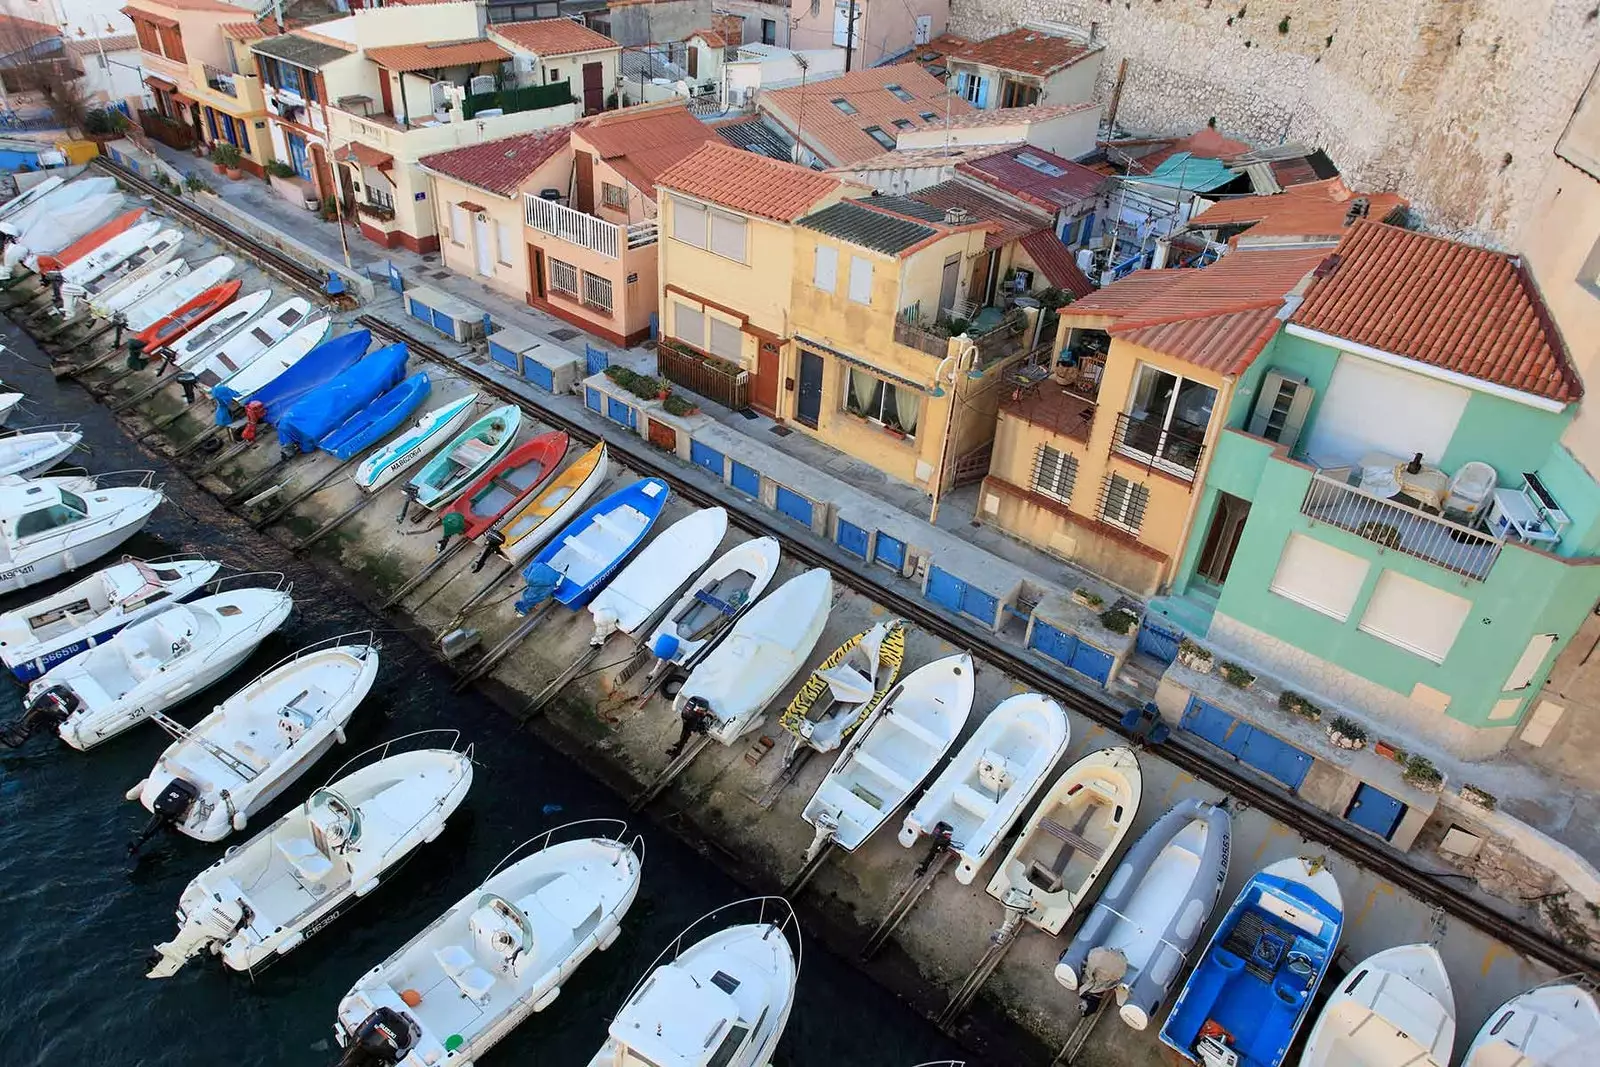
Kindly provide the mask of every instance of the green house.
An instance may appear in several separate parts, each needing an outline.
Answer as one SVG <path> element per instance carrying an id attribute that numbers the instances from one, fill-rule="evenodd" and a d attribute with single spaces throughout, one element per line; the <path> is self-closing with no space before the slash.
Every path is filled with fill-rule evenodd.
<path id="1" fill-rule="evenodd" d="M 1284 683 L 1472 759 L 1492 754 L 1512 739 L 1559 652 L 1600 598 L 1600 487 L 1561 442 L 1583 389 L 1527 272 L 1514 257 L 1374 222 L 1354 225 L 1300 296 L 1289 298 L 1282 329 L 1237 384 L 1171 593 L 1151 608 L 1218 648 L 1277 675 Z"/>

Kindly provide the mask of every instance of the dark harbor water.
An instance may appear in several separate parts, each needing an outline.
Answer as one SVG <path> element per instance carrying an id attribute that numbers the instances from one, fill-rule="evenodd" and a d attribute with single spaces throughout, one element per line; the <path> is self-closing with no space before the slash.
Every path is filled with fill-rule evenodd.
<path id="1" fill-rule="evenodd" d="M 42 355 L 10 323 L 4 323 L 0 376 L 28 394 L 28 411 L 12 416 L 12 425 L 82 421 L 91 453 L 78 459 L 94 471 L 155 468 L 168 486 L 168 500 L 124 551 L 147 557 L 180 552 L 211 555 L 238 569 L 285 571 L 295 583 L 296 615 L 232 677 L 173 712 L 188 724 L 278 658 L 312 641 L 352 631 L 377 630 L 385 645 L 378 684 L 352 722 L 349 739 L 251 825 L 260 829 L 368 745 L 415 730 L 448 726 L 474 745 L 478 767 L 471 793 L 439 841 L 423 846 L 396 877 L 253 982 L 204 959 L 162 983 L 143 977 L 148 949 L 175 932 L 174 908 L 182 888 L 224 848 L 174 837 L 163 838 L 131 872 L 124 851 L 146 814 L 123 793 L 147 774 L 169 737 L 149 723 L 83 755 L 47 736 L 35 738 L 22 750 L 0 752 L 0 1041 L 10 1065 L 276 1066 L 333 1064 L 337 1057 L 330 1031 L 337 1003 L 353 982 L 476 885 L 511 847 L 546 829 L 577 818 L 627 817 L 625 802 L 477 696 L 450 693 L 450 675 L 383 617 L 368 611 L 340 584 L 233 517 L 170 467 L 138 450 L 80 387 L 53 384 Z M 618 1005 L 658 952 L 694 917 L 750 893 L 645 817 L 630 821 L 647 842 L 642 889 L 612 950 L 592 956 L 549 1009 L 531 1018 L 482 1060 L 483 1065 L 587 1065 Z M 806 942 L 799 997 L 775 1062 L 779 1067 L 905 1067 L 959 1055 L 955 1046 L 898 1000 L 811 939 Z M 20 710 L 20 688 L 0 680 L 0 721 Z M 71 581 L 71 577 L 0 599 L 5 611 Z"/>

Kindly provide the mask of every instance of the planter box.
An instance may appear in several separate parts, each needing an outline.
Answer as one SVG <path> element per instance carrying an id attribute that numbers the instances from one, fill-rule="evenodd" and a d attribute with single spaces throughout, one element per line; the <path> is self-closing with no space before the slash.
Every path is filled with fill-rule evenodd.
<path id="1" fill-rule="evenodd" d="M 1188 652 L 1180 648 L 1177 657 L 1178 662 L 1188 669 L 1200 674 L 1208 674 L 1212 672 L 1215 666 L 1214 656 Z"/>
<path id="2" fill-rule="evenodd" d="M 1326 732 L 1329 742 L 1337 748 L 1349 750 L 1359 750 L 1365 748 L 1366 742 L 1348 737 L 1329 727 Z"/>

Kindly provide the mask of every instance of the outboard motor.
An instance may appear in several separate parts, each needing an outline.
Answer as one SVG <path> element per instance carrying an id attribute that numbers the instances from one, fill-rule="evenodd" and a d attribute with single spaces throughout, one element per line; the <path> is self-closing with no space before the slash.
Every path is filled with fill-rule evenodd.
<path id="1" fill-rule="evenodd" d="M 441 522 L 442 535 L 436 547 L 436 552 L 442 554 L 451 539 L 464 533 L 466 528 L 465 518 L 458 512 L 450 511 L 445 514 Z"/>
<path id="2" fill-rule="evenodd" d="M 69 687 L 57 685 L 48 688 L 30 703 L 19 720 L 0 728 L 0 743 L 11 748 L 20 747 L 34 731 L 42 726 L 58 726 L 81 707 L 81 703 L 76 695 Z"/>
<path id="3" fill-rule="evenodd" d="M 483 548 L 470 567 L 471 573 L 478 573 L 490 557 L 504 542 L 504 534 L 498 530 L 490 530 L 483 538 Z"/>
<path id="4" fill-rule="evenodd" d="M 692 737 L 707 734 L 716 721 L 716 717 L 708 702 L 703 697 L 690 696 L 680 711 L 680 735 L 676 743 L 665 751 L 670 758 L 680 755 Z"/>
<path id="5" fill-rule="evenodd" d="M 245 406 L 246 425 L 240 433 L 242 439 L 249 442 L 255 441 L 260 431 L 259 427 L 263 423 L 267 413 L 265 404 L 258 400 L 250 400 Z"/>
<path id="6" fill-rule="evenodd" d="M 174 776 L 152 803 L 152 814 L 145 827 L 128 848 L 129 856 L 136 855 L 145 843 L 163 828 L 175 825 L 185 817 L 199 796 L 199 787 L 185 779 Z"/>
<path id="7" fill-rule="evenodd" d="M 352 1036 L 338 1067 L 380 1067 L 400 1064 L 421 1038 L 420 1027 L 410 1016 L 388 1007 L 379 1007 L 364 1020 Z"/>

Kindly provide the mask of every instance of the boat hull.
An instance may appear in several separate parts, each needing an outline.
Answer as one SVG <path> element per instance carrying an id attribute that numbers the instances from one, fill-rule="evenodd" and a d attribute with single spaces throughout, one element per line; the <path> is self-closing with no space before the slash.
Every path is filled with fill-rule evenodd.
<path id="1" fill-rule="evenodd" d="M 353 477 L 360 490 L 374 495 L 402 475 L 421 459 L 453 438 L 471 417 L 479 394 L 473 393 L 428 412 L 408 433 L 364 460 Z M 425 426 L 421 424 L 435 417 L 439 419 Z"/>
<path id="2" fill-rule="evenodd" d="M 496 533 L 503 536 L 498 551 L 502 559 L 512 566 L 520 565 L 584 508 L 606 479 L 609 472 L 609 452 L 602 442 L 577 460 L 518 509 Z M 573 485 L 577 472 L 582 474 Z"/>
<path id="3" fill-rule="evenodd" d="M 159 490 L 122 490 L 141 494 L 141 498 L 130 502 L 101 520 L 90 520 L 97 523 L 97 532 L 84 540 L 60 546 L 41 546 L 37 555 L 30 559 L 16 560 L 0 569 L 0 594 L 13 592 L 59 576 L 104 556 L 141 530 L 163 498 Z"/>

